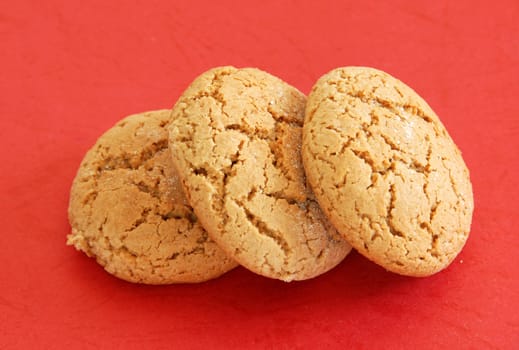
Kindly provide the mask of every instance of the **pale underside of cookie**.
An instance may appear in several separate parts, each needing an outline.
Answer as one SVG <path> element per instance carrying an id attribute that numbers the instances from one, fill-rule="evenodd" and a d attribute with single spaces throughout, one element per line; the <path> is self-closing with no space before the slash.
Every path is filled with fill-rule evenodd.
<path id="1" fill-rule="evenodd" d="M 391 271 L 409 276 L 428 276 L 448 266 L 463 247 L 469 234 L 473 208 L 472 190 L 468 171 L 457 147 L 436 115 L 423 99 L 404 83 L 379 70 L 361 67 L 347 67 L 333 70 L 319 79 L 308 97 L 303 136 L 303 159 L 309 182 L 323 210 L 341 234 L 362 254 Z"/>
<path id="2" fill-rule="evenodd" d="M 304 115 L 305 96 L 294 88 L 265 72 L 250 68 L 219 67 L 206 72 L 196 79 L 180 98 L 173 110 L 170 139 L 175 165 L 182 179 L 186 194 L 197 215 L 213 239 L 231 256 L 248 269 L 262 275 L 287 281 L 312 278 L 334 267 L 344 258 L 351 248 L 336 232 L 327 221 L 306 185 L 300 154 L 302 124 Z"/>
<path id="3" fill-rule="evenodd" d="M 69 213 L 72 232 L 68 237 L 68 243 L 92 257 L 110 273 L 120 278 L 131 282 L 151 284 L 185 283 L 200 282 L 220 276 L 237 265 L 209 237 L 196 218 L 183 193 L 182 187 L 173 167 L 168 142 L 167 124 L 171 110 L 160 110 L 130 116 L 122 120 L 104 134 L 87 154 L 81 164 L 71 190 Z"/>

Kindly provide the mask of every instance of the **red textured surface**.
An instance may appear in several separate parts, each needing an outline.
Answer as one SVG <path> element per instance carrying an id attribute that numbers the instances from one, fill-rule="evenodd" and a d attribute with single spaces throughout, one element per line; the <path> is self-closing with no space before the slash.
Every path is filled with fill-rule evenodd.
<path id="1" fill-rule="evenodd" d="M 311 348 L 396 349 L 400 348 L 485 349 L 518 349 L 519 343 L 519 238 L 517 230 L 519 183 L 517 179 L 519 140 L 519 1 L 391 1 L 318 1 L 310 2 L 261 0 L 254 5 L 229 1 L 46 1 L 4 1 L 0 8 L 0 152 L 2 168 L 0 175 L 0 349 L 46 348 Z M 94 261 L 64 244 L 69 228 L 66 213 L 70 183 L 85 152 L 99 135 L 125 115 L 170 106 L 193 78 L 210 67 L 226 64 L 258 67 L 277 75 L 307 93 L 318 77 L 336 66 L 365 65 L 383 69 L 414 87 L 437 112 L 462 151 L 472 176 L 476 205 L 471 236 L 463 252 L 448 269 L 430 278 L 414 279 L 390 274 L 354 253 L 336 269 L 314 280 L 289 284 L 263 278 L 239 268 L 217 280 L 198 285 L 154 287 L 128 284 L 107 274 Z"/>

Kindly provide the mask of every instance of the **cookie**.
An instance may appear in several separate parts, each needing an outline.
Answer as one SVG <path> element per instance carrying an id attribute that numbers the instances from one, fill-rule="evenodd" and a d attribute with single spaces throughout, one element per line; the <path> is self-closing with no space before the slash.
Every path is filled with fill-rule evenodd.
<path id="1" fill-rule="evenodd" d="M 355 249 L 368 258 L 390 271 L 409 276 L 426 276 L 436 273 L 450 264 L 463 247 L 469 235 L 473 208 L 473 197 L 469 174 L 460 152 L 435 113 L 418 94 L 402 82 L 379 70 L 361 67 L 346 67 L 333 70 L 319 79 L 308 97 L 303 134 L 302 156 L 308 180 L 321 207 L 333 224 Z"/>
<path id="2" fill-rule="evenodd" d="M 351 248 L 337 233 L 326 219 L 306 184 L 300 153 L 305 97 L 301 92 L 268 73 L 252 68 L 219 67 L 208 71 L 197 78 L 182 95 L 173 110 L 170 131 L 170 145 L 175 166 L 179 174 L 187 196 L 197 216 L 211 236 L 228 255 L 250 270 L 261 275 L 286 281 L 308 279 L 323 273 L 337 265 L 347 254 Z"/>
<path id="3" fill-rule="evenodd" d="M 201 282 L 217 277 L 237 266 L 208 236 L 189 206 L 171 162 L 171 153 L 168 147 L 167 123 L 171 114 L 171 110 L 160 110 L 130 116 L 122 120 L 104 134 L 84 158 L 72 185 L 69 208 L 69 219 L 72 229 L 67 242 L 92 257 L 110 273 L 126 281 L 149 284 L 159 284 Z"/>

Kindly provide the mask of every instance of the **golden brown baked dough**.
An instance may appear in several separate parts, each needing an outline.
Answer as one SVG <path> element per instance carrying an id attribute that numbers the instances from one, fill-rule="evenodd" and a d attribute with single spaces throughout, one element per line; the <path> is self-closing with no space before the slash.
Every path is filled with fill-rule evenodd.
<path id="1" fill-rule="evenodd" d="M 200 282 L 217 277 L 235 267 L 237 263 L 231 259 L 210 239 L 192 211 L 185 198 L 180 184 L 171 162 L 171 153 L 168 147 L 166 125 L 171 114 L 170 110 L 159 110 L 130 116 L 122 120 L 104 134 L 86 155 L 74 180 L 70 195 L 69 218 L 73 231 L 68 237 L 68 243 L 92 257 L 110 273 L 126 281 L 153 284 Z"/>
<path id="2" fill-rule="evenodd" d="M 446 267 L 462 249 L 469 234 L 473 209 L 473 198 L 469 174 L 459 151 L 437 116 L 422 98 L 402 82 L 379 70 L 362 67 L 346 67 L 333 70 L 319 79 L 308 97 L 303 136 L 303 160 L 309 182 L 322 208 L 337 229 L 356 250 L 391 271 L 409 276 L 428 276 Z"/>
<path id="3" fill-rule="evenodd" d="M 306 97 L 296 89 L 267 73 L 250 68 L 219 67 L 206 72 L 197 78 L 180 98 L 173 110 L 170 132 L 170 143 L 175 166 L 182 180 L 187 196 L 197 215 L 212 237 L 228 254 L 245 267 L 261 275 L 286 281 L 307 279 L 323 273 L 337 265 L 352 248 L 339 237 L 323 215 L 306 184 L 300 156 L 301 133 Z"/>

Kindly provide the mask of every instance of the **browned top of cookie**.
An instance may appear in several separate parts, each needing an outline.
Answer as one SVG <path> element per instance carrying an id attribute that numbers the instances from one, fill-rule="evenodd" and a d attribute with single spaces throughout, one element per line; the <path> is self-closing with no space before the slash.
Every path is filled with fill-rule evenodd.
<path id="1" fill-rule="evenodd" d="M 447 266 L 461 250 L 469 234 L 473 207 L 472 191 L 468 172 L 460 153 L 437 116 L 422 98 L 402 82 L 379 70 L 361 67 L 347 67 L 333 70 L 319 79 L 308 98 L 303 137 L 303 159 L 309 181 L 321 206 L 334 225 L 358 251 L 387 269 L 402 274 L 416 276 L 430 275 Z"/>
<path id="2" fill-rule="evenodd" d="M 166 126 L 171 113 L 168 109 L 129 116 L 122 120 L 104 134 L 86 155 L 74 180 L 70 195 L 69 218 L 72 228 L 72 234 L 68 236 L 68 242 L 95 259 L 109 272 L 127 281 L 154 284 L 159 284 L 203 281 L 219 276 L 237 265 L 233 260 L 227 257 L 207 235 L 189 206 L 171 162 Z"/>
<path id="3" fill-rule="evenodd" d="M 193 208 L 213 239 L 230 255 L 247 268 L 262 275 L 287 281 L 314 277 L 330 269 L 340 262 L 350 250 L 349 245 L 339 238 L 326 220 L 306 185 L 300 154 L 301 134 L 305 102 L 305 96 L 296 89 L 267 73 L 253 68 L 238 69 L 231 67 L 221 67 L 210 70 L 196 79 L 180 98 L 173 110 L 170 139 L 174 162 Z"/>

